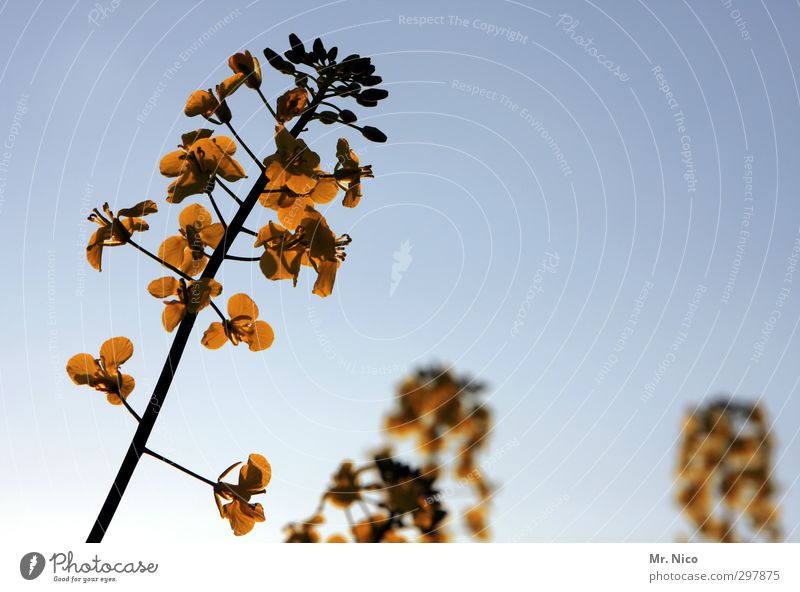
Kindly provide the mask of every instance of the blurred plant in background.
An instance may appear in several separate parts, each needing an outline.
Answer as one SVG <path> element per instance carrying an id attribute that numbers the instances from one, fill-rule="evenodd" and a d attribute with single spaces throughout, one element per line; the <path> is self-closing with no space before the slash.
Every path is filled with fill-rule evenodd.
<path id="1" fill-rule="evenodd" d="M 287 542 L 317 543 L 323 540 L 320 526 L 326 522 L 326 510 L 332 508 L 343 510 L 349 527 L 348 535 L 337 533 L 327 536 L 326 542 L 368 542 L 377 543 L 416 542 L 446 542 L 452 539 L 451 532 L 453 509 L 448 507 L 451 489 L 468 488 L 474 499 L 463 512 L 464 525 L 474 540 L 485 541 L 489 539 L 488 515 L 491 489 L 476 458 L 486 447 L 491 426 L 490 412 L 480 398 L 486 386 L 438 365 L 421 369 L 401 382 L 397 389 L 397 405 L 385 419 L 385 431 L 392 440 L 414 437 L 416 467 L 394 455 L 392 446 L 386 446 L 373 455 L 372 459 L 358 466 L 347 459 L 340 464 L 314 513 L 304 521 L 287 525 Z M 453 487 L 443 488 L 448 481 Z"/>
<path id="2" fill-rule="evenodd" d="M 719 399 L 690 410 L 685 417 L 679 451 L 676 481 L 677 487 L 677 503 L 699 537 L 712 542 L 735 542 L 780 541 L 782 536 L 776 499 L 776 488 L 773 478 L 773 459 L 774 443 L 764 411 L 758 403 L 749 403 L 728 399 Z"/>

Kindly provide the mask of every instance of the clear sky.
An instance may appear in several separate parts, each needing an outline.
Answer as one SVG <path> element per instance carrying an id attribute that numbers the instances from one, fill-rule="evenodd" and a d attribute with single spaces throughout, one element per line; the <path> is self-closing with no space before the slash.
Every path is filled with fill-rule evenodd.
<path id="1" fill-rule="evenodd" d="M 142 410 L 171 340 L 159 324 L 162 305 L 144 290 L 162 272 L 154 263 L 125 248 L 109 250 L 101 275 L 86 264 L 87 209 L 108 201 L 117 208 L 153 198 L 161 209 L 141 242 L 153 248 L 176 229 L 177 208 L 168 206 L 157 162 L 199 123 L 181 113 L 190 91 L 211 86 L 228 75 L 227 56 L 239 50 L 286 49 L 288 33 L 337 45 L 343 53 L 371 55 L 391 97 L 363 117 L 389 134 L 389 143 L 368 145 L 357 133 L 315 127 L 307 137 L 326 162 L 333 161 L 336 138 L 344 134 L 375 173 L 357 210 L 330 209 L 331 226 L 354 237 L 331 298 L 318 299 L 305 276 L 296 287 L 263 279 L 256 265 L 228 262 L 220 277 L 227 294 L 248 291 L 277 333 L 274 347 L 257 355 L 240 348 L 204 351 L 197 328 L 151 440 L 152 447 L 211 477 L 252 451 L 268 456 L 275 474 L 264 501 L 268 521 L 243 540 L 276 541 L 285 522 L 308 515 L 340 459 L 362 457 L 381 442 L 380 419 L 392 403 L 393 385 L 414 366 L 436 359 L 488 381 L 496 420 L 487 472 L 499 486 L 492 509 L 495 538 L 502 541 L 672 541 L 688 529 L 672 502 L 676 440 L 685 408 L 722 392 L 763 400 L 777 436 L 777 477 L 789 539 L 800 542 L 798 352 L 800 278 L 793 270 L 800 230 L 798 146 L 800 93 L 793 67 L 800 54 L 796 3 L 729 1 L 593 3 L 588 1 L 332 2 L 34 2 L 11 0 L 0 5 L 0 234 L 3 238 L 2 290 L 0 505 L 8 532 L 21 527 L 69 542 L 84 539 L 128 445 L 134 422 L 95 392 L 73 386 L 63 370 L 70 355 L 95 351 L 111 335 L 129 335 L 137 350 L 124 369 L 138 379 L 130 404 Z M 233 540 L 207 489 L 151 459 L 143 459 L 106 540 Z M 271 126 L 254 94 L 239 92 L 231 101 L 236 123 L 251 146 L 264 156 L 272 150 Z M 272 98 L 284 91 L 289 80 L 265 66 L 265 92 Z M 392 286 L 393 254 L 409 244 L 409 267 Z M 265 224 L 268 211 L 259 208 L 251 225 Z"/>

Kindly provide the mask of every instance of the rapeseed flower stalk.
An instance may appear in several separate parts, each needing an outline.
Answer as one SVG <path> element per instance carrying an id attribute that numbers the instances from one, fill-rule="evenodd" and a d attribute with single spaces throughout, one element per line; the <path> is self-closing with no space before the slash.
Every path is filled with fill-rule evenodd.
<path id="1" fill-rule="evenodd" d="M 125 407 L 138 426 L 87 542 L 102 541 L 142 455 L 151 456 L 211 487 L 221 517 L 227 520 L 235 535 L 245 535 L 266 518 L 262 504 L 250 501 L 253 496 L 263 494 L 272 476 L 269 462 L 261 454 L 250 454 L 235 484 L 222 481 L 239 463 L 232 465 L 214 482 L 147 447 L 147 442 L 172 384 L 198 315 L 210 309 L 220 320 L 211 322 L 199 341 L 210 350 L 244 342 L 253 353 L 268 349 L 276 339 L 274 328 L 260 317 L 259 307 L 251 296 L 239 292 L 229 298 L 225 315 L 213 300 L 222 294 L 222 286 L 215 278 L 224 261 L 256 262 L 268 280 L 292 279 L 295 284 L 302 266 L 312 267 L 317 276 L 312 292 L 320 297 L 330 296 L 350 236 L 335 233 L 316 206 L 331 202 L 340 191 L 360 188 L 360 178 L 371 176 L 371 167 L 360 167 L 353 157 L 330 173 L 320 169 L 321 158 L 299 137 L 314 120 L 327 125 L 337 123 L 360 132 L 367 140 L 383 142 L 387 136 L 372 126 L 357 126 L 357 115 L 332 103 L 353 98 L 362 107 L 373 107 L 389 93 L 373 88 L 381 82 L 369 58 L 353 55 L 337 62 L 338 48 L 326 49 L 318 38 L 308 52 L 295 34 L 290 36 L 285 58 L 268 48 L 263 51 L 268 63 L 280 73 L 293 78 L 293 88 L 271 103 L 263 93 L 264 77 L 259 60 L 248 51 L 233 53 L 227 61 L 232 73 L 210 89 L 191 91 L 183 110 L 188 117 L 200 116 L 213 125 L 226 127 L 233 138 L 202 128 L 182 134 L 178 148 L 162 157 L 158 167 L 163 176 L 172 179 L 166 191 L 166 203 L 178 204 L 189 198 L 208 199 L 217 220 L 202 203 L 189 203 L 178 215 L 178 234 L 165 238 L 155 254 L 132 239 L 134 233 L 146 231 L 150 226 L 142 217 L 158 212 L 156 203 L 148 199 L 114 214 L 107 202 L 88 218 L 101 226 L 90 239 L 86 252 L 88 263 L 100 272 L 104 248 L 130 245 L 172 273 L 148 282 L 147 292 L 164 302 L 161 325 L 175 336 L 163 367 L 141 416 L 127 401 L 135 387 L 134 379 L 119 368 L 133 356 L 133 344 L 127 337 L 114 337 L 103 344 L 98 358 L 84 352 L 70 358 L 65 369 L 74 383 L 101 391 L 111 404 Z M 258 158 L 233 127 L 235 94 L 254 90 L 262 100 L 275 127 L 275 152 Z M 258 172 L 246 196 L 241 197 L 228 185 L 248 177 L 245 167 L 233 157 L 241 146 Z M 257 202 L 274 211 L 276 218 L 256 233 L 245 225 Z M 239 207 L 230 222 L 224 220 L 214 194 L 221 188 Z M 252 255 L 238 255 L 230 252 L 240 234 L 256 237 Z M 313 538 L 312 529 L 299 529 L 297 537 Z M 338 109 L 335 115 L 321 109 L 324 105 Z M 345 197 L 349 208 L 358 201 Z"/>

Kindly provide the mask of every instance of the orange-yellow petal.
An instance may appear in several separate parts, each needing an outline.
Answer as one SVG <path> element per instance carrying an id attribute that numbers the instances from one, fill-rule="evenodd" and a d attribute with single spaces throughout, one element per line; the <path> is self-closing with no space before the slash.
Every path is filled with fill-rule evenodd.
<path id="1" fill-rule="evenodd" d="M 165 307 L 162 316 L 162 324 L 167 332 L 172 332 L 177 325 L 179 324 L 186 314 L 186 307 L 182 302 L 176 301 L 165 302 Z"/>
<path id="2" fill-rule="evenodd" d="M 101 373 L 101 369 L 96 360 L 89 353 L 83 353 L 73 356 L 68 362 L 66 368 L 67 373 L 74 383 L 78 385 L 88 385 L 92 386 L 96 381 L 96 377 Z"/>
<path id="3" fill-rule="evenodd" d="M 177 177 L 182 173 L 186 164 L 185 158 L 186 154 L 183 150 L 175 151 L 169 153 L 162 158 L 159 166 L 161 174 L 167 177 Z"/>
<path id="4" fill-rule="evenodd" d="M 248 319 L 254 320 L 258 318 L 259 312 L 257 305 L 247 294 L 241 293 L 232 295 L 228 301 L 228 313 L 231 320 L 242 317 Z"/>
<path id="5" fill-rule="evenodd" d="M 180 283 L 176 278 L 170 276 L 166 276 L 153 280 L 148 284 L 147 289 L 150 294 L 156 298 L 162 299 L 179 293 Z"/>
<path id="6" fill-rule="evenodd" d="M 191 226 L 199 230 L 211 224 L 212 222 L 212 217 L 209 211 L 203 206 L 199 204 L 192 204 L 184 208 L 179 215 L 179 225 L 181 229 Z"/>
<path id="7" fill-rule="evenodd" d="M 247 333 L 242 336 L 242 340 L 248 343 L 250 351 L 261 351 L 270 347 L 274 340 L 274 332 L 271 326 L 266 322 L 262 320 L 258 320 L 253 323 L 252 333 Z"/>
<path id="8" fill-rule="evenodd" d="M 100 358 L 106 370 L 110 372 L 116 372 L 117 368 L 128 360 L 133 354 L 134 348 L 132 342 L 126 337 L 119 336 L 111 338 L 103 343 L 100 349 Z"/>
<path id="9" fill-rule="evenodd" d="M 125 400 L 134 389 L 135 385 L 135 381 L 133 377 L 129 375 L 121 374 L 120 377 L 120 394 Z M 107 401 L 113 405 L 121 405 L 122 402 L 119 396 L 115 393 L 107 393 Z"/>
<path id="10" fill-rule="evenodd" d="M 239 486 L 251 493 L 264 489 L 270 482 L 272 473 L 270 464 L 265 457 L 259 454 L 253 453 L 248 456 L 248 462 L 240 469 L 239 480 Z"/>
<path id="11" fill-rule="evenodd" d="M 318 276 L 313 288 L 313 293 L 321 297 L 327 297 L 332 293 L 339 262 L 337 261 L 322 261 L 317 266 Z"/>
<path id="12" fill-rule="evenodd" d="M 200 238 L 205 245 L 215 249 L 221 240 L 225 231 L 224 226 L 220 223 L 214 223 L 202 228 L 199 233 Z"/>
<path id="13" fill-rule="evenodd" d="M 209 92 L 204 90 L 197 90 L 192 93 L 186 103 L 184 110 L 185 115 L 189 117 L 200 115 L 207 117 L 211 116 L 219 106 L 219 102 L 215 96 Z"/>
<path id="14" fill-rule="evenodd" d="M 184 260 L 184 252 L 187 246 L 187 241 L 182 235 L 175 235 L 169 237 L 163 241 L 158 250 L 158 256 L 167 263 L 178 268 L 182 267 Z"/>
<path id="15" fill-rule="evenodd" d="M 222 513 L 224 518 L 228 519 L 235 535 L 240 536 L 247 534 L 252 530 L 256 522 L 265 522 L 265 517 L 261 504 L 249 504 L 234 498 L 232 502 L 222 507 Z"/>
<path id="16" fill-rule="evenodd" d="M 328 203 L 334 199 L 338 192 L 339 188 L 334 177 L 324 177 L 319 179 L 318 183 L 311 192 L 310 197 L 315 203 L 322 204 Z"/>
<path id="17" fill-rule="evenodd" d="M 209 327 L 205 332 L 201 340 L 202 345 L 210 349 L 217 349 L 223 346 L 227 342 L 227 337 L 222 323 L 218 322 L 212 322 Z"/>

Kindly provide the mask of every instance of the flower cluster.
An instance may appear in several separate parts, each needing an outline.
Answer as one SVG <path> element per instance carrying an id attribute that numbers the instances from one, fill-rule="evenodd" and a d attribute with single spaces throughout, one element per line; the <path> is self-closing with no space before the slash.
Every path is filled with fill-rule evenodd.
<path id="1" fill-rule="evenodd" d="M 286 528 L 287 537 L 284 542 L 319 542 L 322 538 L 317 528 L 326 521 L 322 512 L 327 504 L 344 511 L 351 522 L 348 536 L 341 534 L 333 534 L 327 538 L 326 542 L 393 543 L 417 541 L 422 542 L 438 542 L 448 540 L 442 529 L 447 513 L 438 499 L 439 493 L 435 486 L 436 474 L 424 474 L 420 468 L 414 468 L 390 456 L 387 449 L 376 455 L 371 461 L 359 467 L 348 461 L 343 462 L 332 478 L 332 483 L 323 495 L 320 506 L 312 517 L 302 522 L 289 524 Z M 352 511 L 357 507 L 364 516 L 356 522 L 352 517 Z"/>
<path id="2" fill-rule="evenodd" d="M 730 400 L 717 400 L 690 411 L 685 417 L 679 454 L 676 479 L 678 503 L 698 535 L 713 542 L 735 542 L 745 540 L 744 534 L 736 529 L 751 529 L 751 542 L 763 538 L 770 541 L 779 541 L 781 536 L 775 486 L 772 479 L 773 465 L 773 444 L 765 414 L 759 405 Z"/>
<path id="3" fill-rule="evenodd" d="M 443 463 L 439 455 L 450 450 L 454 457 L 454 478 L 473 489 L 476 497 L 475 505 L 465 512 L 465 524 L 477 539 L 483 540 L 489 537 L 486 522 L 491 489 L 477 460 L 478 454 L 485 448 L 491 428 L 491 418 L 488 408 L 478 397 L 485 389 L 485 385 L 470 379 L 456 376 L 449 369 L 433 366 L 418 371 L 400 384 L 397 391 L 396 408 L 386 417 L 384 427 L 391 436 L 398 438 L 410 436 L 416 438 L 420 452 L 428 466 L 439 470 Z"/>
<path id="4" fill-rule="evenodd" d="M 210 323 L 199 341 L 209 350 L 244 343 L 254 353 L 271 347 L 275 338 L 274 329 L 261 316 L 255 300 L 245 293 L 235 293 L 228 299 L 226 315 L 215 302 L 224 288 L 214 277 L 225 260 L 257 262 L 264 276 L 271 280 L 291 279 L 296 286 L 302 266 L 311 267 L 317 275 L 312 292 L 323 298 L 331 294 L 350 236 L 333 232 L 319 207 L 332 202 L 341 190 L 345 208 L 355 207 L 362 199 L 362 179 L 373 177 L 371 165 L 363 166 L 345 138 L 338 139 L 335 164 L 327 171 L 321 167 L 322 158 L 298 137 L 313 120 L 326 125 L 334 123 L 359 131 L 368 141 L 385 142 L 385 134 L 372 126 L 358 126 L 356 114 L 335 102 L 353 98 L 361 107 L 373 107 L 389 93 L 376 87 L 381 81 L 369 59 L 354 55 L 337 62 L 338 48 L 326 49 L 319 38 L 309 53 L 296 35 L 292 35 L 285 59 L 269 48 L 263 52 L 271 66 L 295 80 L 291 88 L 270 102 L 262 89 L 264 78 L 259 60 L 247 50 L 229 56 L 230 74 L 212 88 L 191 91 L 183 109 L 187 117 L 199 117 L 216 126 L 225 126 L 233 138 L 203 127 L 182 134 L 177 149 L 160 158 L 159 172 L 171 180 L 166 190 L 166 202 L 177 205 L 192 197 L 207 199 L 216 217 L 201 203 L 187 204 L 178 215 L 178 233 L 164 239 L 155 254 L 133 240 L 133 234 L 150 229 L 144 217 L 158 212 L 156 203 L 148 199 L 114 213 L 107 202 L 88 217 L 101 227 L 93 233 L 85 250 L 89 265 L 101 272 L 104 248 L 130 245 L 171 272 L 148 283 L 147 292 L 164 303 L 161 321 L 166 332 L 179 331 L 161 376 L 148 403 L 148 412 L 141 416 L 125 400 L 134 389 L 134 379 L 119 369 L 133 354 L 133 344 L 125 337 L 113 337 L 101 346 L 99 359 L 82 352 L 67 362 L 66 372 L 76 384 L 89 386 L 107 395 L 108 402 L 125 407 L 148 435 L 170 386 L 196 315 L 210 308 L 220 319 Z M 144 452 L 213 487 L 220 515 L 229 521 L 235 535 L 244 535 L 265 519 L 262 505 L 250 502 L 251 497 L 264 491 L 272 472 L 265 457 L 252 453 L 234 485 L 221 480 L 239 463 L 228 468 L 215 483 L 145 447 Z M 260 159 L 244 142 L 233 125 L 232 98 L 241 88 L 256 92 L 274 123 L 275 152 Z M 234 157 L 242 147 L 259 171 L 246 199 L 242 199 L 227 185 L 248 177 L 245 167 Z M 257 232 L 245 224 L 257 201 L 275 216 Z M 216 200 L 219 188 L 238 204 L 238 210 L 228 225 Z M 236 239 L 244 233 L 256 238 L 250 256 L 230 253 Z M 101 537 L 108 523 L 95 525 Z M 120 470 L 133 471 L 129 463 Z"/>
<path id="5" fill-rule="evenodd" d="M 413 402 L 410 409 L 404 407 L 388 416 L 392 434 L 397 434 L 396 426 L 401 415 L 408 433 L 429 434 L 436 432 L 436 443 L 423 449 L 421 466 L 414 467 L 394 457 L 390 447 L 383 448 L 367 463 L 357 467 L 352 461 L 343 461 L 333 475 L 330 484 L 323 494 L 318 508 L 309 519 L 286 526 L 286 542 L 320 542 L 323 538 L 319 530 L 325 519 L 324 511 L 328 506 L 344 511 L 350 526 L 348 535 L 334 534 L 327 537 L 326 542 L 445 542 L 451 539 L 448 530 L 448 511 L 445 506 L 441 483 L 445 477 L 442 460 L 437 455 L 453 443 L 458 453 L 454 478 L 475 490 L 478 501 L 464 512 L 465 525 L 475 540 L 489 539 L 488 512 L 490 489 L 476 461 L 477 450 L 485 446 L 489 430 L 489 413 L 485 406 L 475 399 L 485 386 L 468 379 L 457 377 L 449 371 L 434 367 L 421 370 L 400 384 L 400 400 L 405 402 L 408 394 Z M 358 521 L 352 516 L 355 510 L 363 516 Z"/>

